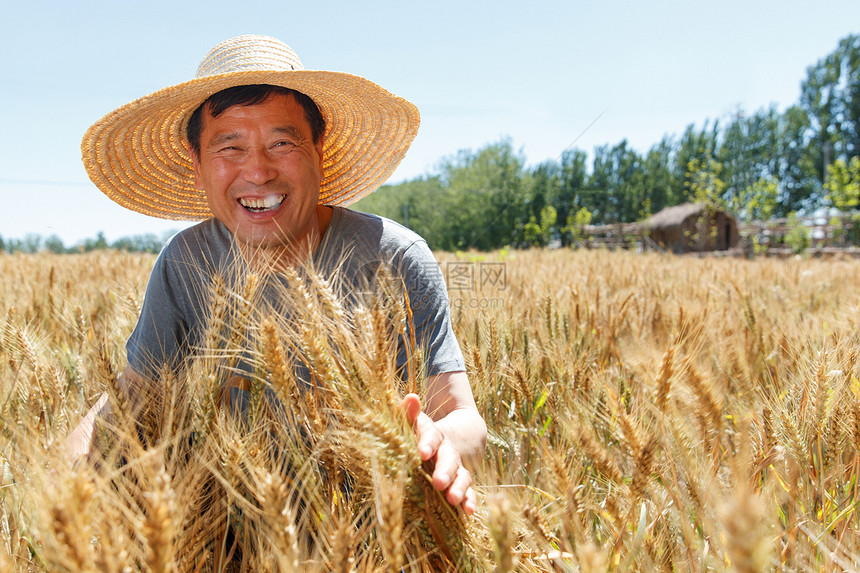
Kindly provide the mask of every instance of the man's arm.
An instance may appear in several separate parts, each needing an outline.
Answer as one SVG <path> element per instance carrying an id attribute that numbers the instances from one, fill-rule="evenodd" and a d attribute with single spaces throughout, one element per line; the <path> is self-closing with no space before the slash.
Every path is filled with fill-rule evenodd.
<path id="1" fill-rule="evenodd" d="M 404 398 L 404 407 L 408 417 L 414 423 L 418 439 L 418 449 L 423 461 L 433 460 L 434 468 L 432 477 L 434 486 L 437 490 L 446 492 L 446 499 L 453 505 L 461 505 L 466 514 L 474 513 L 477 503 L 476 494 L 471 485 L 471 475 L 466 466 L 474 467 L 483 455 L 486 442 L 487 430 L 485 422 L 479 413 L 465 372 L 450 372 L 431 377 L 427 380 L 427 401 L 423 412 L 419 397 L 411 393 Z"/>
<path id="2" fill-rule="evenodd" d="M 82 458 L 88 458 L 91 452 L 97 419 L 111 415 L 111 408 L 107 392 L 104 392 L 84 417 L 66 439 L 64 445 L 66 456 L 70 463 L 75 464 Z M 136 389 L 143 388 L 144 379 L 128 366 L 119 376 L 120 386 L 133 404 L 138 393 Z"/>
<path id="3" fill-rule="evenodd" d="M 70 464 L 74 465 L 82 458 L 88 457 L 91 451 L 96 423 L 98 418 L 104 415 L 109 408 L 108 394 L 104 391 L 97 401 L 66 439 L 64 445 L 66 457 Z"/>

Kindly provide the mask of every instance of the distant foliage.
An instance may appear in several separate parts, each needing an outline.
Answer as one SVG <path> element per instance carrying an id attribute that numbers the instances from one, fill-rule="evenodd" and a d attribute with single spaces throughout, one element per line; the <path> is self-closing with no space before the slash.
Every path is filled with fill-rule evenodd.
<path id="1" fill-rule="evenodd" d="M 860 156 L 854 156 L 849 163 L 840 158 L 832 164 L 828 172 L 827 184 L 825 186 L 828 192 L 827 198 L 831 201 L 836 208 L 842 211 L 852 211 L 860 207 Z"/>
<path id="2" fill-rule="evenodd" d="M 565 150 L 558 159 L 529 168 L 508 138 L 474 151 L 462 151 L 444 161 L 433 175 L 385 187 L 356 204 L 358 209 L 381 214 L 406 224 L 424 236 L 433 248 L 486 250 L 506 246 L 519 247 L 573 242 L 569 215 L 585 208 L 595 224 L 639 221 L 668 206 L 696 200 L 728 208 L 743 220 L 783 218 L 792 213 L 809 213 L 830 205 L 849 212 L 860 204 L 860 42 L 860 34 L 842 39 L 834 51 L 809 68 L 801 85 L 799 102 L 781 113 L 772 106 L 750 114 L 740 109 L 720 120 L 706 121 L 701 128 L 691 123 L 680 136 L 668 136 L 641 155 L 626 142 L 594 148 L 589 166 L 587 153 L 579 149 Z M 555 209 L 555 222 L 547 225 L 551 212 L 547 207 Z"/>
<path id="3" fill-rule="evenodd" d="M 86 239 L 79 243 L 66 247 L 59 236 L 52 235 L 45 239 L 36 234 L 28 234 L 22 239 L 4 239 L 0 236 L 0 252 L 33 254 L 44 251 L 56 254 L 68 254 L 110 249 L 132 253 L 158 253 L 166 241 L 174 232 L 169 232 L 160 237 L 152 233 L 119 238 L 112 243 L 108 242 L 103 232 L 99 231 L 95 238 Z"/>
<path id="4" fill-rule="evenodd" d="M 792 213 L 788 218 L 788 224 L 789 230 L 785 237 L 785 242 L 794 252 L 798 254 L 802 253 L 809 248 L 811 241 L 809 230 L 797 219 L 796 215 Z"/>

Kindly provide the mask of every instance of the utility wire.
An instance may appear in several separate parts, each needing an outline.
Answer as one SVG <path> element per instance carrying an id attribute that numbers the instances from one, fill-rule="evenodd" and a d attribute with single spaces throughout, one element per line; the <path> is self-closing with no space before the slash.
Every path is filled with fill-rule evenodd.
<path id="1" fill-rule="evenodd" d="M 563 157 L 564 153 L 574 146 L 593 126 L 609 109 L 608 106 L 592 120 L 576 137 L 569 145 L 562 150 L 560 154 L 556 159 L 556 161 L 560 161 Z"/>
<path id="2" fill-rule="evenodd" d="M 38 185 L 45 186 L 68 187 L 91 187 L 94 185 L 90 182 L 65 181 L 49 180 L 25 179 L 14 179 L 0 178 L 0 185 Z"/>

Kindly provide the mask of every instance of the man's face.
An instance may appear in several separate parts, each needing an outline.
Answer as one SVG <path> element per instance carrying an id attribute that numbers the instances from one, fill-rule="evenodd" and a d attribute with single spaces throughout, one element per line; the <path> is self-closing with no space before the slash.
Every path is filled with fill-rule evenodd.
<path id="1" fill-rule="evenodd" d="M 304 246 L 311 233 L 318 230 L 316 213 L 322 176 L 322 139 L 317 145 L 313 143 L 310 127 L 301 106 L 291 96 L 273 95 L 258 105 L 230 107 L 217 118 L 211 117 L 209 110 L 204 108 L 199 157 L 192 153 L 196 188 L 204 190 L 212 213 L 233 232 L 237 240 L 253 248 L 265 248 L 285 245 Z"/>

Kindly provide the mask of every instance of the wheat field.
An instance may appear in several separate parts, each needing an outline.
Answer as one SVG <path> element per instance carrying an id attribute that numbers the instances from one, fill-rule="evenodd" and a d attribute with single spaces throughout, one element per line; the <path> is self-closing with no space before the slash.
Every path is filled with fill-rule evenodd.
<path id="1" fill-rule="evenodd" d="M 103 252 L 80 255 L 0 255 L 0 463 L 0 571 L 852 571 L 860 568 L 860 494 L 859 264 L 851 260 L 700 258 L 598 251 L 533 251 L 438 255 L 447 277 L 454 321 L 477 403 L 490 431 L 485 459 L 474 471 L 480 509 L 470 519 L 451 509 L 430 485 L 398 403 L 404 391 L 421 390 L 421 348 L 413 348 L 408 377 L 399 378 L 392 359 L 394 341 L 408 331 L 409 308 L 394 288 L 382 288 L 367 305 L 346 309 L 329 283 L 312 274 L 287 276 L 290 318 L 255 306 L 260 277 L 248 274 L 235 289 L 216 281 L 205 340 L 192 364 L 180 374 L 165 372 L 134 410 L 115 380 L 125 363 L 124 346 L 138 315 L 153 256 Z M 98 427 L 96 453 L 89 463 L 68 464 L 61 446 L 71 429 L 104 391 L 115 413 Z M 220 387 L 242 347 L 251 349 L 252 377 L 246 414 L 235 416 Z M 312 373 L 315 390 L 304 388 L 287 365 L 299 361 Z"/>

